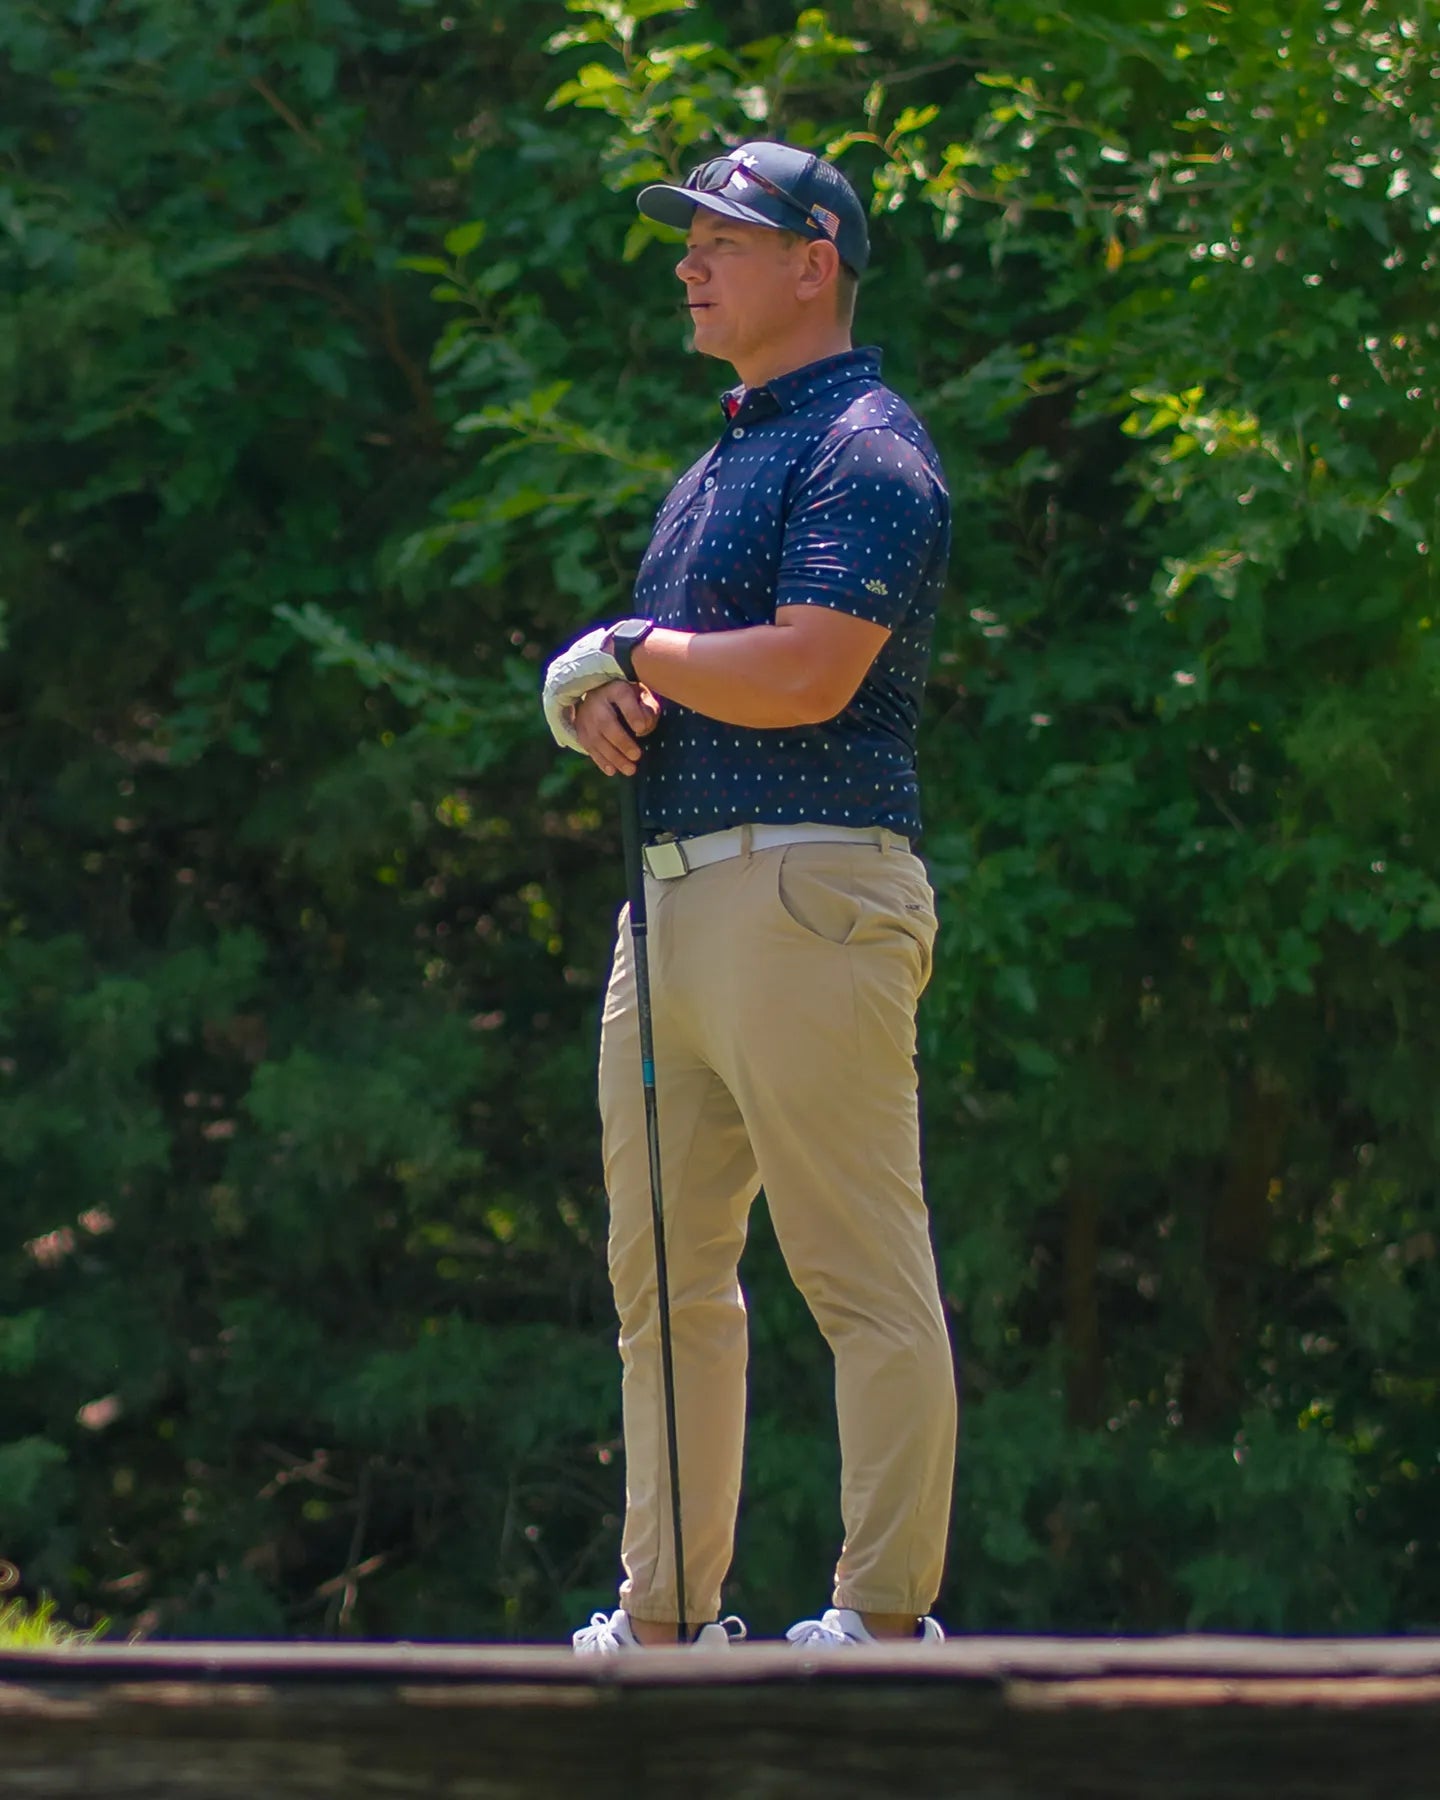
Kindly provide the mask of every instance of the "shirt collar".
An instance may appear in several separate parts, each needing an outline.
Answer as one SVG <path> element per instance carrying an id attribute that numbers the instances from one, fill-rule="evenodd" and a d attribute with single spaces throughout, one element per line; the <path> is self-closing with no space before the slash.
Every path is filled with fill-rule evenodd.
<path id="1" fill-rule="evenodd" d="M 721 404 L 727 420 L 733 420 L 743 411 L 747 416 L 762 417 L 777 411 L 790 412 L 836 387 L 863 378 L 879 378 L 882 352 L 875 346 L 848 350 L 789 372 L 752 391 L 738 385 L 721 396 Z"/>

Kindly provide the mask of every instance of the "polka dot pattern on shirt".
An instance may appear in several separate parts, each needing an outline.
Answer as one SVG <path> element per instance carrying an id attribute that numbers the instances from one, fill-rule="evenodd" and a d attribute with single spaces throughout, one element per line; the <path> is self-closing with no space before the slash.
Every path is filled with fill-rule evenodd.
<path id="1" fill-rule="evenodd" d="M 728 425 L 714 447 L 681 477 L 663 504 L 637 578 L 633 611 L 670 628 L 704 632 L 773 622 L 776 606 L 806 604 L 830 607 L 889 627 L 890 634 L 851 704 L 835 719 L 813 726 L 762 730 L 728 725 L 667 701 L 642 763 L 640 801 L 646 834 L 692 835 L 746 821 L 884 825 L 914 840 L 920 829 L 914 736 L 950 543 L 950 502 L 934 447 L 908 405 L 880 382 L 877 350 L 846 351 L 752 390 L 735 389 L 722 398 Z"/>

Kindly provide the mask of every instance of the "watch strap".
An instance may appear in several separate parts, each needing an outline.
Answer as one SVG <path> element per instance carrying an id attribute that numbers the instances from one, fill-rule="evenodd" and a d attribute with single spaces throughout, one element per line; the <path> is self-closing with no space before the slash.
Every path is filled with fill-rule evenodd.
<path id="1" fill-rule="evenodd" d="M 628 620 L 615 627 L 610 636 L 609 647 L 626 680 L 633 683 L 637 680 L 633 666 L 634 653 L 655 627 L 655 622 L 650 620 Z"/>

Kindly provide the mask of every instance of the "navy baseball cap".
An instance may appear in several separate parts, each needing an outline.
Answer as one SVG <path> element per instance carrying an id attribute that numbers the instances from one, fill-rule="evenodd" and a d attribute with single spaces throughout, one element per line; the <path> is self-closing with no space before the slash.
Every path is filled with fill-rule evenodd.
<path id="1" fill-rule="evenodd" d="M 865 269 L 870 254 L 866 214 L 854 189 L 837 167 L 810 153 L 775 141 L 750 142 L 698 166 L 681 185 L 654 184 L 641 189 L 636 204 L 643 215 L 681 230 L 688 229 L 696 206 L 737 220 L 834 242 L 842 260 L 856 275 Z"/>

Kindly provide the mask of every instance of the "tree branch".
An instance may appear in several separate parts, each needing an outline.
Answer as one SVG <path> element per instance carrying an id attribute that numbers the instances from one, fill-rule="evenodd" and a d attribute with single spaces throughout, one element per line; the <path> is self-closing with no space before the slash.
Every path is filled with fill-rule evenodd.
<path id="1" fill-rule="evenodd" d="M 306 145 L 311 151 L 318 155 L 324 153 L 324 146 L 262 77 L 253 75 L 246 77 L 248 84 Z"/>

